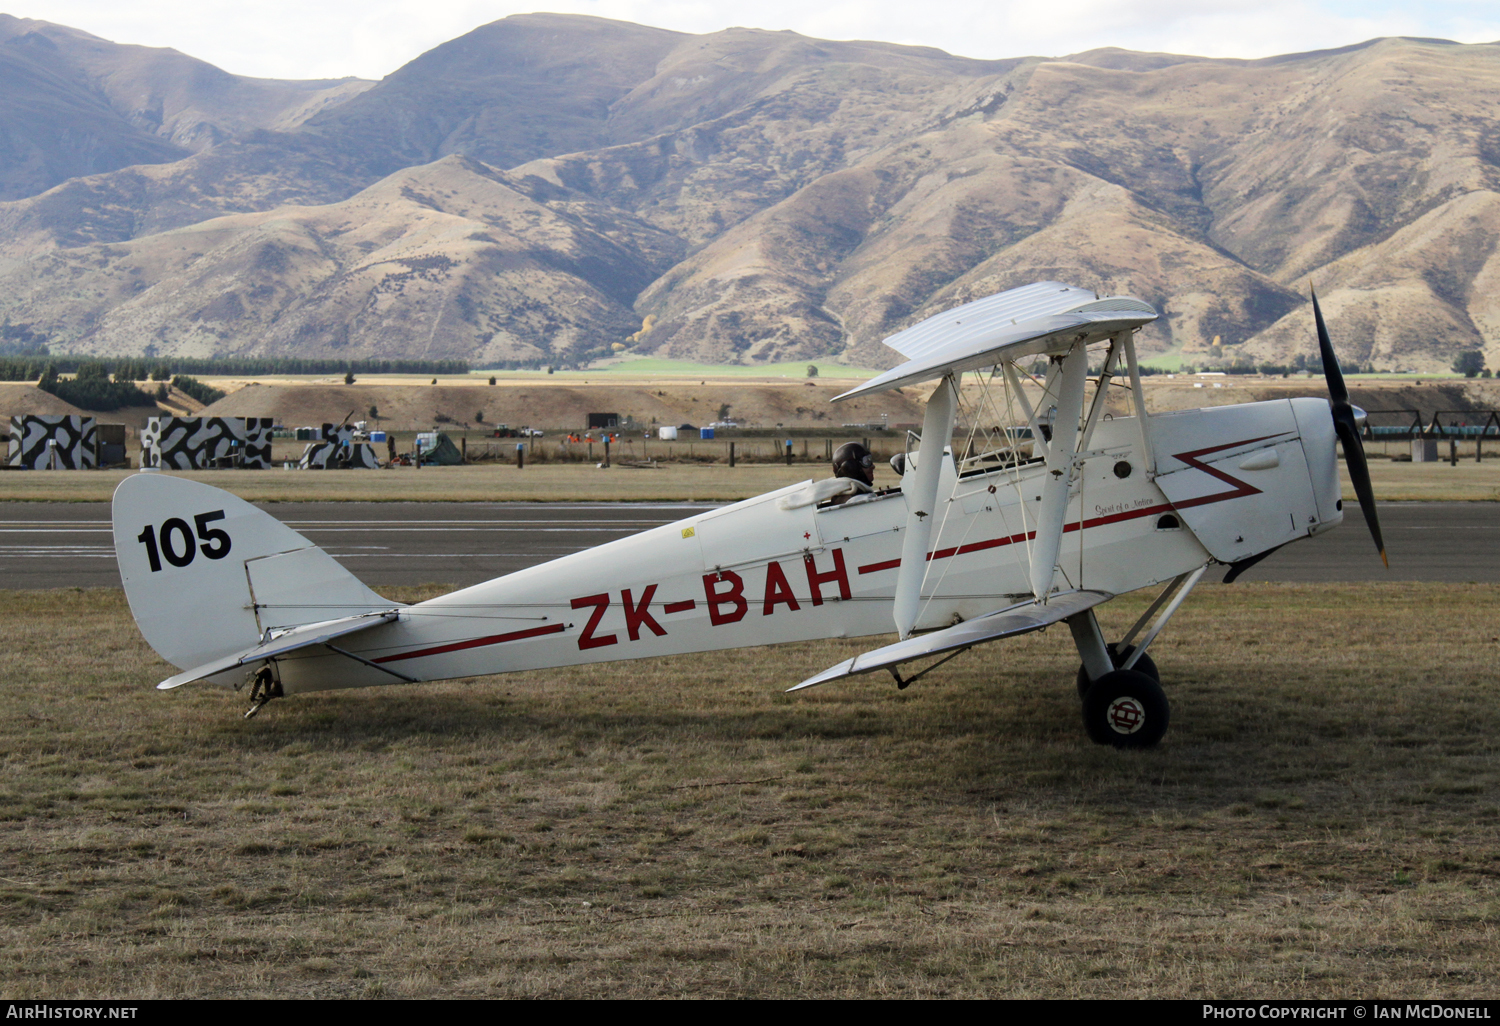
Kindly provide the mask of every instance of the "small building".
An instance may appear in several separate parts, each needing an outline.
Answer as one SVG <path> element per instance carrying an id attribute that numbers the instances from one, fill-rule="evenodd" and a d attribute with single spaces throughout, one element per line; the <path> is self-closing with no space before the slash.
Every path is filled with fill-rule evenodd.
<path id="1" fill-rule="evenodd" d="M 620 415 L 616 413 L 589 413 L 587 425 L 588 429 L 603 429 L 616 428 L 620 426 Z"/>

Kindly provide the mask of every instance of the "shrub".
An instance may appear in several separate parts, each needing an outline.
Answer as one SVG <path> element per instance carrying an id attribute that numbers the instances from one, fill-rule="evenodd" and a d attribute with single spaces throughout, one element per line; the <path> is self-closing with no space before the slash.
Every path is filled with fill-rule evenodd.
<path id="1" fill-rule="evenodd" d="M 178 375 L 171 380 L 172 387 L 182 392 L 197 401 L 205 405 L 211 404 L 224 397 L 226 393 L 205 384 L 194 378 L 182 375 Z"/>
<path id="2" fill-rule="evenodd" d="M 1455 373 L 1459 373 L 1469 378 L 1477 377 L 1484 368 L 1483 352 L 1477 350 L 1461 351 L 1452 363 L 1452 368 Z"/>

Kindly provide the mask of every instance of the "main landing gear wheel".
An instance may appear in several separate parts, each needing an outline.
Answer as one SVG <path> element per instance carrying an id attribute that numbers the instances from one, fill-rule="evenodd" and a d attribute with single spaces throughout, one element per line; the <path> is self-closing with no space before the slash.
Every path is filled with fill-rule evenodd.
<path id="1" fill-rule="evenodd" d="M 1120 748 L 1144 748 L 1156 745 L 1166 733 L 1170 716 L 1169 704 L 1159 683 L 1147 674 L 1133 670 L 1117 670 L 1102 676 L 1091 685 L 1083 699 L 1082 713 L 1085 728 L 1092 741 Z"/>
<path id="2" fill-rule="evenodd" d="M 1160 683 L 1160 674 L 1149 654 L 1143 654 L 1132 669 L 1143 673 Z M 1111 643 L 1106 647 L 1116 669 L 1120 668 L 1134 651 L 1136 646 L 1127 646 L 1120 652 L 1116 643 Z M 1085 696 L 1092 682 L 1089 678 L 1086 669 L 1081 664 L 1077 676 L 1077 688 L 1080 699 Z"/>

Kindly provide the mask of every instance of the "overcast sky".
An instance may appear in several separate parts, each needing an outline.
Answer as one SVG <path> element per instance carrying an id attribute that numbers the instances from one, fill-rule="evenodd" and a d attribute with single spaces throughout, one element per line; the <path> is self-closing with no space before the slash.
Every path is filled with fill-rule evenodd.
<path id="1" fill-rule="evenodd" d="M 869 39 L 933 46 L 967 57 L 1055 56 L 1103 46 L 1215 56 L 1256 57 L 1344 45 L 1384 35 L 1430 36 L 1474 43 L 1500 40 L 1500 4 L 1493 0 L 1444 0 L 1426 3 L 1338 0 L 1048 0 L 929 0 L 923 4 L 905 0 L 759 0 L 755 4 L 714 0 L 543 0 L 544 6 L 498 0 L 115 0 L 11 0 L 4 13 L 65 24 L 117 42 L 172 47 L 238 74 L 280 78 L 383 77 L 420 53 L 489 21 L 534 10 L 587 14 L 702 34 L 737 25 L 796 32 L 828 39 Z"/>

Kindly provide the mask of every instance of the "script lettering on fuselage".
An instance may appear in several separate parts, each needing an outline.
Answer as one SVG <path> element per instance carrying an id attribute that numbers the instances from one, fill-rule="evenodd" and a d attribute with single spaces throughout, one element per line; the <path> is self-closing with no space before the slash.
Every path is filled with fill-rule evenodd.
<path id="1" fill-rule="evenodd" d="M 1160 500 L 1155 497 L 1147 496 L 1128 502 L 1121 502 L 1104 505 L 1095 503 L 1094 514 L 1100 517 L 1116 515 L 1130 512 L 1159 504 Z"/>
<path id="2" fill-rule="evenodd" d="M 820 569 L 815 554 L 807 553 L 802 560 L 810 597 L 799 600 L 780 561 L 768 561 L 758 615 L 764 616 L 801 612 L 805 605 L 820 606 L 833 597 L 824 591 L 836 587 L 838 600 L 851 600 L 852 593 L 842 548 L 831 549 L 832 567 Z M 667 636 L 667 628 L 651 610 L 659 584 L 646 584 L 639 592 L 632 588 L 571 599 L 571 609 L 592 609 L 576 644 L 581 651 L 622 643 L 618 633 L 598 634 L 598 630 L 609 608 L 617 602 L 622 609 L 629 642 L 640 641 L 646 632 L 655 637 Z M 752 613 L 753 605 L 746 593 L 746 581 L 739 572 L 721 569 L 702 575 L 703 600 L 712 627 L 736 623 Z M 698 609 L 697 598 L 661 602 L 660 615 L 666 617 Z"/>

